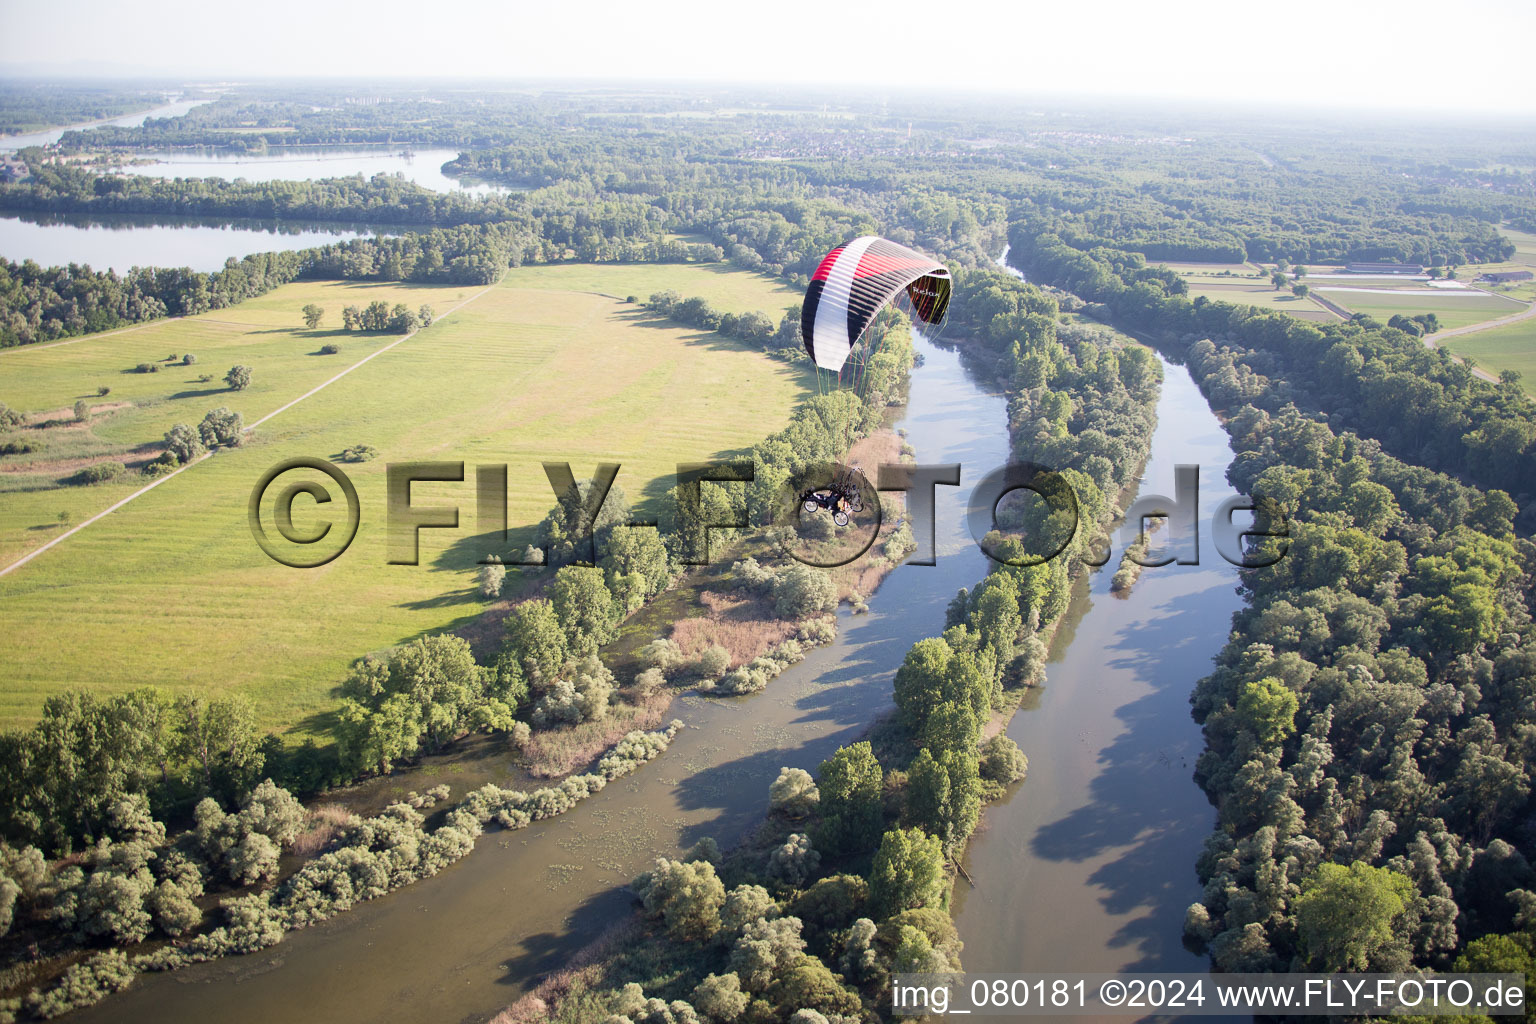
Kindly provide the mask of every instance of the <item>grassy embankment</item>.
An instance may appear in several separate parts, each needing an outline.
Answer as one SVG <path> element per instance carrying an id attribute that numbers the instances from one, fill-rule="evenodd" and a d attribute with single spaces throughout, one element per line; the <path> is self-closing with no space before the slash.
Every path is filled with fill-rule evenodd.
<path id="1" fill-rule="evenodd" d="M 0 580 L 0 606 L 6 618 L 0 657 L 8 669 L 0 696 L 0 723 L 13 727 L 32 721 L 46 695 L 68 685 L 111 693 L 150 683 L 172 691 L 240 691 L 255 701 L 268 728 L 318 729 L 350 660 L 367 651 L 470 622 L 486 607 L 472 586 L 476 562 L 488 552 L 476 541 L 475 482 L 417 484 L 415 503 L 459 505 L 460 529 L 422 531 L 420 566 L 386 565 L 384 480 L 387 461 L 438 460 L 509 465 L 509 520 L 519 547 L 553 502 L 539 463 L 568 460 L 579 477 L 604 460 L 623 464 L 619 479 L 641 514 L 653 513 L 678 464 L 738 450 L 781 428 L 810 383 L 799 369 L 732 343 L 659 321 L 621 298 L 670 287 L 734 312 L 783 310 L 797 296 L 771 279 L 707 266 L 561 266 L 523 268 L 461 310 L 261 426 L 249 444 L 196 465 Z M 76 430 L 96 437 L 59 450 L 87 451 L 92 443 L 120 451 L 157 442 L 171 422 L 197 422 L 210 407 L 227 404 L 253 423 L 394 338 L 310 332 L 293 326 L 307 301 L 325 306 L 332 325 L 345 305 L 372 300 L 430 302 L 440 313 L 476 289 L 300 283 L 228 310 L 130 333 L 0 356 L 6 401 L 24 410 L 58 410 L 105 382 L 114 389 L 104 402 L 133 402 Z M 362 511 L 359 535 L 344 555 L 318 570 L 291 569 L 267 559 L 250 536 L 245 505 L 258 476 L 276 461 L 299 455 L 333 458 L 354 443 L 374 445 L 378 460 L 344 466 L 358 489 Z M 57 512 L 71 510 L 77 523 L 131 492 L 136 485 L 56 488 L 44 472 L 36 490 L 9 494 L 0 510 L 0 555 L 6 564 L 58 531 Z M 195 352 L 199 363 L 144 375 L 121 373 L 137 362 Z M 254 384 L 245 392 L 226 392 L 218 378 L 235 362 L 254 367 Z M 187 369 L 216 374 L 214 384 L 186 385 Z M 311 355 L 327 340 L 341 345 L 340 356 Z"/>

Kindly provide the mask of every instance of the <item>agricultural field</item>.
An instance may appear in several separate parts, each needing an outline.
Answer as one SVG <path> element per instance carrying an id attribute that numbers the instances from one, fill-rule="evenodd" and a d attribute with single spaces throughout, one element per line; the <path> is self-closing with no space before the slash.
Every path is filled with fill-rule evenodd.
<path id="1" fill-rule="evenodd" d="M 1500 231 L 1516 244 L 1516 252 L 1508 262 L 1481 266 L 1463 273 L 1462 277 L 1471 277 L 1481 273 L 1514 270 L 1530 270 L 1536 273 L 1536 235 L 1504 227 Z M 1519 283 L 1504 285 L 1478 285 L 1498 293 L 1536 302 L 1536 279 Z"/>
<path id="2" fill-rule="evenodd" d="M 1435 313 L 1443 329 L 1454 329 L 1518 313 L 1525 307 L 1524 303 L 1503 296 L 1462 292 L 1458 294 L 1429 288 L 1377 288 L 1373 285 L 1368 289 L 1351 290 L 1341 287 L 1322 286 L 1318 290 L 1333 302 L 1356 313 L 1363 313 L 1384 321 L 1398 314 L 1411 315 Z"/>
<path id="3" fill-rule="evenodd" d="M 1212 300 L 1257 306 L 1261 309 L 1284 312 L 1305 320 L 1336 322 L 1339 318 L 1309 296 L 1304 298 L 1293 295 L 1288 288 L 1276 290 L 1266 277 L 1262 279 L 1232 279 L 1208 277 L 1187 277 L 1191 297 L 1205 297 Z"/>
<path id="4" fill-rule="evenodd" d="M 1513 369 L 1521 373 L 1521 386 L 1530 394 L 1536 397 L 1536 317 L 1519 322 L 1448 339 L 1443 346 L 1458 356 L 1471 357 L 1480 368 L 1495 374 L 1502 370 Z"/>
<path id="5" fill-rule="evenodd" d="M 0 718 L 8 728 L 32 720 L 46 695 L 68 684 L 110 693 L 149 683 L 173 690 L 240 691 L 256 701 L 269 727 L 317 729 L 350 660 L 364 653 L 468 621 L 485 608 L 472 583 L 475 564 L 501 544 L 477 540 L 475 464 L 508 465 L 510 551 L 520 548 L 554 500 L 539 464 L 567 460 L 580 478 L 602 460 L 622 463 L 618 482 L 644 514 L 654 514 L 678 464 L 740 450 L 782 426 L 812 382 L 799 368 L 711 335 L 671 326 L 622 299 L 664 288 L 707 298 L 719 308 L 779 315 L 796 295 L 766 278 L 712 267 L 675 266 L 537 267 L 510 271 L 501 284 L 477 295 L 475 289 L 406 290 L 444 312 L 463 294 L 469 304 L 260 426 L 244 448 L 219 451 L 0 579 L 8 623 L 0 642 L 7 680 Z M 199 420 L 206 408 L 226 404 L 254 422 L 396 338 L 338 334 L 341 356 L 317 357 L 317 333 L 292 328 L 306 302 L 324 305 L 332 318 L 366 286 L 297 284 L 217 314 L 1 357 L 7 401 L 22 409 L 62 409 L 103 379 L 134 406 L 101 415 L 99 443 L 138 446 L 155 441 L 171 422 Z M 247 498 L 265 469 L 295 455 L 337 460 L 343 449 L 362 443 L 379 449 L 377 460 L 342 465 L 360 495 L 361 527 L 346 553 L 318 569 L 280 566 L 257 549 L 246 517 Z M 416 484 L 415 505 L 459 505 L 461 527 L 420 532 L 420 566 L 388 565 L 385 542 L 385 464 L 413 460 L 465 461 L 466 482 Z M 110 486 L 42 489 L 7 495 L 0 527 L 9 561 L 60 531 L 56 514 L 73 509 L 77 523 L 135 488 Z M 179 398 L 185 373 L 121 374 L 123 367 L 186 349 L 217 374 L 238 361 L 255 370 L 250 390 Z M 306 530 L 321 517 L 303 498 L 295 506 L 295 526 Z"/>

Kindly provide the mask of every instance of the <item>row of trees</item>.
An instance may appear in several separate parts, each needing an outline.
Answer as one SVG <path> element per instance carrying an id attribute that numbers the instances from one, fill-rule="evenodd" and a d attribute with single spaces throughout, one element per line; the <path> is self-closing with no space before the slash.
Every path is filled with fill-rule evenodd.
<path id="1" fill-rule="evenodd" d="M 0 348 L 107 330 L 160 317 L 190 315 L 226 307 L 267 292 L 300 276 L 306 264 L 303 255 L 293 252 L 275 252 L 227 260 L 224 269 L 210 274 L 183 268 L 137 268 L 124 275 L 78 265 L 44 268 L 29 260 L 18 264 L 0 257 Z"/>

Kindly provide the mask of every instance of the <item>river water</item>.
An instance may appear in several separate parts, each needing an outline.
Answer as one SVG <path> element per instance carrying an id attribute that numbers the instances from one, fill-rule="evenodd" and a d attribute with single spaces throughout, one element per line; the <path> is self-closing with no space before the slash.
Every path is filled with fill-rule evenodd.
<path id="1" fill-rule="evenodd" d="M 621 887 L 658 855 L 676 855 L 707 834 L 727 846 L 762 819 L 768 785 L 783 765 L 811 769 L 890 708 L 891 678 L 912 642 L 941 630 L 945 606 L 959 587 L 973 585 L 988 569 L 966 530 L 963 513 L 971 484 L 1008 457 L 1005 401 L 972 380 L 956 353 L 917 339 L 925 363 L 913 376 L 911 401 L 901 423 L 923 462 L 961 462 L 962 487 L 937 489 L 937 566 L 902 566 L 889 576 L 863 616 L 840 613 L 840 635 L 753 697 L 729 700 L 682 699 L 672 710 L 689 725 L 660 758 L 559 817 L 520 832 L 488 832 L 471 855 L 437 876 L 355 909 L 259 953 L 142 978 L 127 992 L 81 1014 L 81 1020 L 166 1024 L 310 1019 L 342 1023 L 485 1020 L 629 911 L 630 897 Z M 1219 646 L 1236 603 L 1234 572 L 1209 549 L 1208 515 L 1224 492 L 1226 437 L 1184 369 L 1168 364 L 1146 487 L 1171 495 L 1174 463 L 1201 465 L 1202 564 L 1148 569 L 1127 600 L 1108 595 L 1109 571 L 1085 580 L 1057 642 L 1046 683 L 1033 693 L 1008 730 L 1031 758 L 1030 777 L 1003 803 L 990 808 L 965 864 L 981 891 L 959 894 L 958 920 L 969 970 L 1204 970 L 1204 961 L 1180 947 L 1182 911 L 1198 894 L 1192 866 L 1213 814 L 1190 776 L 1201 738 L 1188 713 L 1187 695 Z"/>
<path id="2" fill-rule="evenodd" d="M 0 136 L 0 152 L 7 152 L 29 147 L 49 145 L 58 141 L 68 131 L 99 126 L 139 127 L 151 119 L 180 117 L 195 107 L 211 101 L 200 99 L 176 101 L 148 110 L 100 122 L 90 122 L 56 128 L 44 131 Z"/>
<path id="3" fill-rule="evenodd" d="M 1210 515 L 1229 493 L 1224 474 L 1231 455 L 1225 433 L 1184 368 L 1164 362 L 1165 379 L 1151 456 L 1142 479 L 1142 492 L 1174 496 L 1174 465 L 1192 464 L 1200 467 L 1200 565 L 1146 568 L 1128 597 L 1110 593 L 1111 572 L 1125 546 L 1121 539 L 1109 567 L 1081 582 L 1070 620 L 1056 638 L 1045 683 L 1031 692 L 1007 731 L 1029 757 L 1029 777 L 1009 798 L 985 811 L 983 831 L 970 843 L 965 865 L 977 886 L 957 885 L 957 917 L 967 970 L 982 972 L 1031 971 L 1205 971 L 1207 962 L 1181 946 L 1183 911 L 1201 894 L 1193 867 L 1215 814 L 1192 778 L 1193 765 L 1204 744 L 1190 713 L 1188 695 L 1224 642 L 1231 614 L 1239 608 L 1236 570 L 1218 556 L 1211 542 Z"/>

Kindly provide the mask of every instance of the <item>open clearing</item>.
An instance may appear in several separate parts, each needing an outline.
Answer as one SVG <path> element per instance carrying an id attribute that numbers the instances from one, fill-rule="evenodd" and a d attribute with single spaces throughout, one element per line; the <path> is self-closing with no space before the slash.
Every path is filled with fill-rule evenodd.
<path id="1" fill-rule="evenodd" d="M 1518 323 L 1493 328 L 1446 340 L 1443 346 L 1456 355 L 1472 358 L 1479 367 L 1495 374 L 1504 369 L 1512 369 L 1521 373 L 1521 386 L 1530 394 L 1536 397 L 1536 317 Z"/>
<path id="2" fill-rule="evenodd" d="M 519 268 L 472 303 L 261 426 L 244 449 L 219 452 L 0 579 L 0 663 L 5 665 L 0 721 L 11 727 L 33 720 L 45 696 L 67 685 L 111 693 L 150 683 L 171 690 L 240 691 L 257 702 L 267 727 L 313 730 L 352 658 L 466 621 L 485 607 L 472 586 L 475 563 L 498 547 L 477 540 L 475 463 L 506 464 L 514 551 L 554 501 L 539 463 L 568 460 L 579 478 L 602 460 L 622 463 L 618 483 L 651 515 L 677 465 L 743 449 L 784 424 L 811 381 L 799 368 L 710 335 L 671 326 L 613 297 L 671 288 L 733 311 L 761 310 L 776 318 L 798 295 L 767 278 L 708 266 L 577 266 Z M 322 343 L 311 332 L 291 329 L 306 301 L 325 305 L 333 322 L 361 284 L 297 284 L 231 309 L 113 338 L 0 356 L 8 402 L 25 409 L 67 408 L 99 375 L 189 350 L 218 378 L 236 361 L 254 367 L 254 384 L 245 393 L 222 390 L 191 402 L 167 397 L 168 373 L 114 375 L 110 400 L 144 401 L 91 428 L 104 442 L 132 446 L 156 440 L 172 422 L 196 422 L 209 407 L 226 404 L 254 422 L 395 338 L 339 334 L 341 357 L 309 356 Z M 319 569 L 280 566 L 257 549 L 247 522 L 246 501 L 262 472 L 294 455 L 334 459 L 353 444 L 373 444 L 381 454 L 373 462 L 341 464 L 359 491 L 362 525 L 347 552 Z M 466 482 L 416 484 L 414 503 L 458 505 L 460 528 L 421 531 L 420 566 L 388 566 L 385 545 L 385 463 L 415 460 L 465 461 Z M 6 494 L 0 519 L 6 563 L 57 533 L 57 512 L 74 509 L 77 523 L 143 485 L 139 477 L 131 485 L 57 488 Z M 444 310 L 477 290 L 466 286 L 408 298 Z M 294 507 L 300 530 L 322 519 L 303 498 Z"/>

